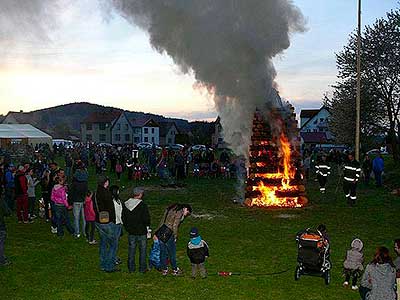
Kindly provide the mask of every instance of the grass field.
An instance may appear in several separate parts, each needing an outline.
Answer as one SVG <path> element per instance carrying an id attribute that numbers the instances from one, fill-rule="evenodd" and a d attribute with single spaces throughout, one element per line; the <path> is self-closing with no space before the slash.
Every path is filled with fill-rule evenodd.
<path id="1" fill-rule="evenodd" d="M 98 270 L 98 246 L 90 246 L 82 239 L 74 240 L 70 235 L 60 239 L 50 233 L 49 225 L 40 220 L 31 225 L 17 224 L 14 217 L 7 218 L 8 234 L 6 253 L 14 263 L 10 267 L 0 269 L 0 299 L 211 299 L 272 299 L 276 300 L 305 299 L 310 300 L 325 299 L 359 299 L 358 293 L 342 288 L 342 265 L 345 252 L 354 236 L 364 240 L 366 260 L 370 260 L 376 246 L 384 245 L 392 249 L 392 239 L 400 237 L 397 218 L 400 205 L 400 198 L 391 195 L 384 189 L 360 187 L 358 195 L 359 201 L 357 207 L 349 208 L 345 203 L 341 189 L 335 194 L 336 177 L 331 176 L 327 194 L 322 198 L 318 193 L 316 182 L 311 181 L 307 188 L 311 203 L 307 208 L 292 210 L 269 210 L 245 208 L 232 203 L 235 187 L 235 181 L 200 179 L 189 179 L 185 189 L 171 191 L 158 188 L 156 180 L 145 182 L 150 188 L 145 197 L 151 211 L 153 228 L 157 226 L 165 205 L 174 202 L 192 203 L 194 214 L 201 216 L 187 218 L 180 228 L 177 249 L 178 264 L 186 272 L 185 276 L 176 278 L 171 276 L 163 277 L 155 271 L 142 275 L 128 273 L 126 264 L 127 254 L 127 234 L 121 238 L 119 254 L 123 261 L 121 273 L 108 274 Z M 331 239 L 332 283 L 326 287 L 322 278 L 304 276 L 297 282 L 293 281 L 297 252 L 294 238 L 297 231 L 306 227 L 315 227 L 320 223 L 326 223 Z M 210 276 L 206 279 L 190 279 L 190 265 L 186 255 L 189 228 L 195 224 L 203 237 L 210 245 L 210 255 L 206 265 Z M 215 276 L 218 271 L 241 272 L 240 276 L 223 277 Z M 264 274 L 285 271 L 281 274 L 272 276 Z M 125 180 L 122 185 L 130 187 Z M 91 186 L 96 181 L 92 177 Z"/>

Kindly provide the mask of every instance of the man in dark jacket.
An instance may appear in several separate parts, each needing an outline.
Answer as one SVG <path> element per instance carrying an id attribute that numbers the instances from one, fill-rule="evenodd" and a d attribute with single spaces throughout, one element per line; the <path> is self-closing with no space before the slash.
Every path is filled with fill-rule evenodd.
<path id="1" fill-rule="evenodd" d="M 74 234 L 76 238 L 80 238 L 80 216 L 82 220 L 82 232 L 85 232 L 85 228 L 86 224 L 84 214 L 84 203 L 85 199 L 88 189 L 88 173 L 85 167 L 80 160 L 77 164 L 77 169 L 74 174 L 71 189 L 71 196 L 73 204 L 74 226 Z"/>
<path id="2" fill-rule="evenodd" d="M 118 241 L 121 231 L 121 227 L 115 224 L 116 218 L 114 204 L 111 191 L 109 189 L 110 182 L 108 178 L 102 175 L 100 175 L 98 179 L 98 185 L 96 193 L 94 197 L 94 207 L 96 211 L 96 228 L 99 230 L 100 240 L 99 246 L 100 250 L 100 266 L 102 271 L 109 272 L 121 271 L 115 267 L 116 258 L 118 247 Z M 103 214 L 108 212 L 108 218 L 100 218 L 100 214 Z"/>
<path id="3" fill-rule="evenodd" d="M 139 247 L 139 272 L 144 273 L 147 271 L 146 257 L 147 241 L 147 232 L 150 225 L 150 214 L 147 206 L 142 199 L 144 192 L 143 188 L 136 187 L 133 191 L 133 198 L 128 199 L 123 206 L 122 215 L 122 219 L 125 229 L 129 233 L 128 240 L 128 266 L 129 272 L 135 272 L 135 255 L 137 244 Z"/>

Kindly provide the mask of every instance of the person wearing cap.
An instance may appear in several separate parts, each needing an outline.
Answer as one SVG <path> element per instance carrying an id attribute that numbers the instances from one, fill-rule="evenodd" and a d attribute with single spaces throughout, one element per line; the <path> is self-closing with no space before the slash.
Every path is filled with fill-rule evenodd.
<path id="1" fill-rule="evenodd" d="M 347 201 L 350 206 L 354 206 L 357 198 L 356 194 L 357 184 L 360 178 L 361 170 L 360 163 L 354 158 L 354 154 L 350 152 L 348 155 L 348 160 L 344 163 L 343 180 L 343 189 Z"/>
<path id="2" fill-rule="evenodd" d="M 112 272 L 121 271 L 115 265 L 118 246 L 118 238 L 120 237 L 121 227 L 116 225 L 116 217 L 114 203 L 112 194 L 109 189 L 110 181 L 107 177 L 99 174 L 97 190 L 94 196 L 94 204 L 96 215 L 96 227 L 99 233 L 100 237 L 99 249 L 101 270 L 108 272 Z M 100 212 L 108 213 L 108 218 L 100 220 Z"/>
<path id="3" fill-rule="evenodd" d="M 172 268 L 172 275 L 177 276 L 181 275 L 181 270 L 177 267 L 176 254 L 176 242 L 178 235 L 178 230 L 180 225 L 186 217 L 192 213 L 192 207 L 188 204 L 171 204 L 165 211 L 158 228 L 155 232 L 158 239 L 157 233 L 162 226 L 165 225 L 173 232 L 167 241 L 159 240 L 160 244 L 160 254 L 162 274 L 164 276 L 168 275 L 167 261 L 169 257 Z"/>
<path id="4" fill-rule="evenodd" d="M 209 256 L 209 250 L 208 245 L 202 238 L 199 234 L 197 227 L 193 227 L 190 232 L 190 240 L 187 247 L 187 254 L 190 260 L 192 269 L 192 273 L 191 275 L 194 280 L 199 271 L 202 278 L 207 278 L 207 273 L 205 267 L 205 261 Z"/>
<path id="5" fill-rule="evenodd" d="M 122 220 L 124 227 L 128 233 L 128 266 L 129 272 L 135 272 L 136 267 L 135 260 L 136 248 L 139 247 L 139 272 L 144 274 L 147 270 L 146 255 L 147 245 L 147 232 L 151 222 L 150 215 L 147 204 L 143 202 L 144 189 L 136 186 L 133 190 L 133 195 L 124 204 L 122 208 Z"/>

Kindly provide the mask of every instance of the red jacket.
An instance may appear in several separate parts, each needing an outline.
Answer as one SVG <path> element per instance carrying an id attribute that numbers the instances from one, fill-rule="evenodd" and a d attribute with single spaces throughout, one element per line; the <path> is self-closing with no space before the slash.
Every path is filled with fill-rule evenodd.
<path id="1" fill-rule="evenodd" d="M 25 172 L 18 172 L 18 173 L 15 178 L 15 195 L 18 196 L 27 196 L 28 186 L 28 181 L 24 173 Z"/>

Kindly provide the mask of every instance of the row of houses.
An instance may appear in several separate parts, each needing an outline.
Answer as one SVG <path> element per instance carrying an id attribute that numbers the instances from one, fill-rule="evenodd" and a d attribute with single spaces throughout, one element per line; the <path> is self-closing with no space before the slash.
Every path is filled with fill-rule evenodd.
<path id="1" fill-rule="evenodd" d="M 81 141 L 86 142 L 107 143 L 116 145 L 133 144 L 137 144 L 143 142 L 147 142 L 160 145 L 176 144 L 176 137 L 179 133 L 178 128 L 174 122 L 162 121 L 156 121 L 151 118 L 147 119 L 139 119 L 131 118 L 128 112 L 111 113 L 105 112 L 96 112 L 91 114 L 81 122 Z"/>

